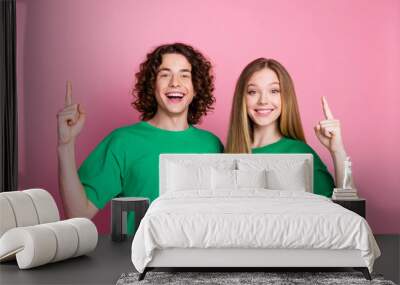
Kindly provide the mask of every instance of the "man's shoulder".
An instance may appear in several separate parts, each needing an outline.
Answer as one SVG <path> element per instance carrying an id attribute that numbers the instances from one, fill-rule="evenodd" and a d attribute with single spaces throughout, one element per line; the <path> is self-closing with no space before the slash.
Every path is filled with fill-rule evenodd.
<path id="1" fill-rule="evenodd" d="M 208 138 L 212 140 L 216 140 L 220 141 L 218 137 L 213 133 L 210 131 L 200 128 L 193 126 L 192 126 L 196 134 L 197 135 L 201 136 L 205 138 Z"/>
<path id="2" fill-rule="evenodd" d="M 112 131 L 111 131 L 110 135 L 119 136 L 123 136 L 123 135 L 128 133 L 132 133 L 141 129 L 142 122 L 137 122 L 135 123 L 123 126 L 117 128 Z"/>
<path id="3" fill-rule="evenodd" d="M 133 124 L 120 127 L 115 129 L 108 134 L 105 139 L 111 141 L 112 143 L 121 142 L 129 142 L 133 140 L 137 141 L 138 140 L 145 139 L 147 140 L 155 136 L 155 130 L 147 126 L 142 122 L 138 122 Z M 193 126 L 191 127 L 192 131 L 185 133 L 193 139 L 201 141 L 204 143 L 208 143 L 222 145 L 220 139 L 214 134 L 210 131 L 206 130 Z"/>
<path id="4" fill-rule="evenodd" d="M 104 139 L 105 141 L 109 141 L 114 143 L 117 142 L 131 140 L 139 137 L 140 135 L 141 126 L 141 122 L 137 122 L 139 123 L 136 123 L 119 127 L 111 131 Z"/>

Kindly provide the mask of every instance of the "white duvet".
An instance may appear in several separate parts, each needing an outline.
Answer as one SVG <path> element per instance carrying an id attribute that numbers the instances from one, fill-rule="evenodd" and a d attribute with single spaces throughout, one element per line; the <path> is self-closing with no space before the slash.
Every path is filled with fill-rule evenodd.
<path id="1" fill-rule="evenodd" d="M 365 219 L 321 196 L 305 192 L 250 189 L 237 191 L 220 191 L 211 193 L 195 191 L 187 191 L 173 192 L 162 195 L 153 202 L 140 224 L 132 244 L 132 261 L 136 269 L 141 273 L 152 258 L 155 249 L 176 248 L 264 248 L 339 249 L 359 249 L 367 267 L 371 273 L 374 261 L 380 255 L 380 251 L 373 236 L 370 228 Z"/>

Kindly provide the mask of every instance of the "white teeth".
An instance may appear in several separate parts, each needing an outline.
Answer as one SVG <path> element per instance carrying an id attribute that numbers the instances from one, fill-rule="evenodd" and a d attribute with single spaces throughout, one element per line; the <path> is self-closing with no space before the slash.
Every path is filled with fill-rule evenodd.
<path id="1" fill-rule="evenodd" d="M 256 109 L 255 111 L 260 114 L 268 114 L 274 110 L 270 109 Z"/>
<path id="2" fill-rule="evenodd" d="M 168 92 L 170 93 L 166 93 L 166 96 L 169 98 L 182 98 L 184 97 L 183 93 L 177 92 Z"/>

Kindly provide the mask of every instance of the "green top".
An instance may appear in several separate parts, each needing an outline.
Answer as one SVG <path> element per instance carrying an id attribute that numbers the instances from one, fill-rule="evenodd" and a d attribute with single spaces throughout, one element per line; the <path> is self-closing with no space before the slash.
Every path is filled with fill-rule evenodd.
<path id="1" fill-rule="evenodd" d="M 159 155 L 163 153 L 219 153 L 223 151 L 223 145 L 217 137 L 209 132 L 192 126 L 182 131 L 169 131 L 155 127 L 147 122 L 142 121 L 113 131 L 101 141 L 81 165 L 78 171 L 79 177 L 88 198 L 97 208 L 101 209 L 113 198 L 118 196 L 125 197 L 147 197 L 152 201 L 159 196 Z M 132 215 L 128 223 L 128 230 L 132 225 Z"/>
<path id="2" fill-rule="evenodd" d="M 332 196 L 334 185 L 334 181 L 332 177 L 328 171 L 326 165 L 322 161 L 316 152 L 308 145 L 302 141 L 283 137 L 278 141 L 274 143 L 264 146 L 255 148 L 252 149 L 252 153 L 309 153 L 313 155 L 314 168 L 313 179 L 313 189 L 314 193 L 328 197 Z"/>

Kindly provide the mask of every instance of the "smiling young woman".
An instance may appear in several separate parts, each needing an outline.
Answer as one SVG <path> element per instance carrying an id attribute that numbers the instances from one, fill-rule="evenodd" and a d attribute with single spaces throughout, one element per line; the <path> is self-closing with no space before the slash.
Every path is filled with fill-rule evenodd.
<path id="1" fill-rule="evenodd" d="M 225 152 L 230 153 L 311 153 L 314 158 L 314 193 L 331 197 L 335 184 L 327 168 L 318 155 L 306 142 L 301 121 L 293 82 L 289 74 L 282 64 L 272 59 L 259 58 L 248 64 L 241 73 L 236 85 L 231 113 L 227 144 Z M 320 121 L 315 127 L 315 132 L 319 140 L 330 152 L 334 163 L 337 186 L 341 188 L 344 174 L 344 161 L 347 157 L 342 138 L 339 120 L 334 118 L 325 98 L 321 98 L 325 119 Z"/>
<path id="2" fill-rule="evenodd" d="M 233 153 L 251 153 L 253 142 L 255 128 L 264 127 L 276 129 L 273 133 L 276 136 L 285 136 L 305 142 L 305 139 L 292 80 L 289 74 L 283 66 L 278 62 L 271 59 L 269 60 L 261 58 L 249 63 L 242 72 L 236 84 L 231 113 L 226 152 Z M 258 99 L 264 100 L 268 101 L 272 96 L 279 101 L 278 106 L 274 106 L 274 112 L 265 116 L 260 113 L 256 113 L 254 107 Z M 270 108 L 273 104 L 266 105 Z M 266 120 L 265 124 L 260 122 Z M 257 82 L 250 82 L 250 80 Z"/>

